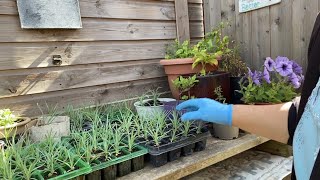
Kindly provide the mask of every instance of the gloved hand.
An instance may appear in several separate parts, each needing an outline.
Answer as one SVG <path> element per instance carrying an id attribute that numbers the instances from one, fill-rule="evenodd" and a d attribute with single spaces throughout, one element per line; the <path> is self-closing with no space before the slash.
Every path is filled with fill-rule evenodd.
<path id="1" fill-rule="evenodd" d="M 180 104 L 175 108 L 179 111 L 185 109 L 190 111 L 186 113 L 180 118 L 184 121 L 195 120 L 199 120 L 216 123 L 219 124 L 232 126 L 232 116 L 233 106 L 231 105 L 222 104 L 222 103 L 206 98 L 202 98 L 198 99 L 192 99 L 184 102 Z"/>

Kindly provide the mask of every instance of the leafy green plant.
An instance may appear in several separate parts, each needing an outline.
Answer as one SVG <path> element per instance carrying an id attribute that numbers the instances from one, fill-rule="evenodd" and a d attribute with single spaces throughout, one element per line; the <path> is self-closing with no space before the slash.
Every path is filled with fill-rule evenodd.
<path id="1" fill-rule="evenodd" d="M 192 58 L 194 56 L 193 49 L 192 49 L 189 41 L 187 40 L 180 44 L 178 40 L 175 40 L 174 44 L 170 45 L 167 46 L 166 50 L 166 54 L 165 58 L 168 59 L 188 58 Z"/>
<path id="2" fill-rule="evenodd" d="M 184 137 L 188 137 L 189 133 L 191 129 L 191 125 L 192 126 L 194 122 L 192 121 L 184 121 L 186 122 L 182 122 L 182 134 Z"/>
<path id="3" fill-rule="evenodd" d="M 225 104 L 226 103 L 226 99 L 223 95 L 223 91 L 221 86 L 219 86 L 215 88 L 214 93 L 217 97 L 216 97 L 215 101 L 216 100 L 220 102 Z"/>
<path id="4" fill-rule="evenodd" d="M 57 159 L 57 161 L 58 161 L 62 164 L 68 167 L 69 168 L 68 172 L 75 170 L 76 168 L 77 163 L 80 161 L 80 158 L 75 158 L 73 153 L 68 149 L 64 146 L 62 146 L 61 153 L 61 157 L 62 157 L 61 159 Z"/>
<path id="5" fill-rule="evenodd" d="M 162 112 L 160 113 L 156 113 L 154 119 L 152 119 L 148 120 L 148 134 L 152 137 L 153 141 L 155 144 L 155 146 L 160 146 L 161 140 L 168 136 L 168 131 L 166 131 L 167 124 L 166 123 L 166 114 Z"/>
<path id="6" fill-rule="evenodd" d="M 0 177 L 1 179 L 5 179 L 12 180 L 18 178 L 17 175 L 17 167 L 14 167 L 13 158 L 13 157 L 10 150 L 8 149 L 9 150 L 0 149 L 0 165 L 1 163 L 0 170 Z"/>
<path id="7" fill-rule="evenodd" d="M 17 118 L 10 109 L 0 109 L 0 126 L 6 126 L 14 124 L 17 119 Z"/>
<path id="8" fill-rule="evenodd" d="M 240 56 L 238 47 L 236 47 L 232 49 L 231 48 L 230 53 L 226 53 L 223 55 L 223 59 L 219 64 L 219 69 L 223 71 L 228 72 L 230 73 L 231 77 L 240 77 L 246 74 L 248 70 L 247 71 L 247 66 L 245 62 L 243 61 L 242 60 Z"/>
<path id="9" fill-rule="evenodd" d="M 115 152 L 115 156 L 117 157 L 121 155 L 121 149 L 125 147 L 122 143 L 124 137 L 124 133 L 123 128 L 119 127 L 118 128 L 114 128 L 113 133 L 114 133 L 113 142 L 113 147 Z"/>
<path id="10" fill-rule="evenodd" d="M 180 121 L 179 116 L 177 112 L 175 111 L 173 111 L 172 116 L 172 118 L 170 119 L 172 127 L 171 132 L 170 136 L 171 134 L 170 142 L 173 142 L 177 140 L 180 134 L 179 135 L 179 131 L 181 128 L 181 119 Z"/>
<path id="11" fill-rule="evenodd" d="M 179 93 L 180 99 L 185 100 L 191 99 L 195 97 L 190 95 L 190 89 L 196 85 L 196 84 L 200 81 L 196 79 L 197 77 L 198 76 L 194 75 L 186 78 L 185 78 L 182 76 L 180 76 L 174 80 L 173 79 L 173 84 L 175 88 L 179 90 Z M 186 95 L 182 96 L 183 93 L 187 93 L 189 95 Z"/>

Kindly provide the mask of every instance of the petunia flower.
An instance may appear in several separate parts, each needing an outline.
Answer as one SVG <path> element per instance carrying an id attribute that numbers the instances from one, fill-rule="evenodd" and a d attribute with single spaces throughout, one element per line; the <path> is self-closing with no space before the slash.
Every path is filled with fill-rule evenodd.
<path id="1" fill-rule="evenodd" d="M 275 67 L 276 63 L 275 64 L 274 60 L 269 57 L 267 57 L 264 63 L 264 65 L 267 69 L 269 71 L 273 71 Z"/>
<path id="2" fill-rule="evenodd" d="M 294 61 L 292 61 L 292 65 L 293 71 L 295 74 L 302 74 L 302 70 L 303 71 L 301 66 L 297 63 Z"/>
<path id="3" fill-rule="evenodd" d="M 278 56 L 275 60 L 276 65 L 277 64 L 281 62 L 286 62 L 287 64 L 290 60 L 286 57 Z"/>
<path id="4" fill-rule="evenodd" d="M 252 80 L 253 74 L 250 68 L 248 67 L 247 66 L 248 72 L 248 78 L 249 76 Z"/>
<path id="5" fill-rule="evenodd" d="M 259 86 L 261 85 L 260 81 L 261 75 L 262 73 L 258 71 L 255 71 L 253 74 L 252 79 L 255 84 Z"/>
<path id="6" fill-rule="evenodd" d="M 278 60 L 276 63 L 276 70 L 280 75 L 285 77 L 291 74 L 292 72 L 293 74 L 292 64 L 285 60 L 286 59 L 280 59 L 282 60 Z"/>
<path id="7" fill-rule="evenodd" d="M 298 77 L 295 73 L 291 73 L 288 77 L 289 77 L 289 80 L 294 87 L 294 88 L 298 89 L 301 85 L 301 83 Z"/>
<path id="8" fill-rule="evenodd" d="M 264 69 L 263 76 L 264 80 L 269 84 L 271 83 L 270 79 L 270 75 L 268 70 L 266 66 Z"/>

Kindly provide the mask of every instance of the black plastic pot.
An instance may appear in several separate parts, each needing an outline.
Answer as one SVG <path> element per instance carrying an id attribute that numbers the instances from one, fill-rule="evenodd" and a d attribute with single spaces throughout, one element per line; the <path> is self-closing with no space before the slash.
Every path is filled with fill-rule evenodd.
<path id="1" fill-rule="evenodd" d="M 132 166 L 132 172 L 134 172 L 140 170 L 144 168 L 144 160 L 145 162 L 144 156 L 142 156 L 132 159 L 132 163 L 131 168 Z"/>
<path id="2" fill-rule="evenodd" d="M 111 165 L 113 166 L 110 166 L 102 170 L 102 179 L 105 180 L 115 180 L 117 175 L 117 166 L 115 165 Z"/>
<path id="3" fill-rule="evenodd" d="M 131 173 L 131 160 L 127 160 L 129 161 L 125 161 L 118 164 L 117 169 L 117 176 L 120 177 L 124 176 Z"/>
<path id="4" fill-rule="evenodd" d="M 166 164 L 168 162 L 167 153 L 161 153 L 163 154 L 155 155 L 150 155 L 150 162 L 153 166 L 158 167 L 162 166 Z"/>
<path id="5" fill-rule="evenodd" d="M 212 74 L 208 74 L 204 76 L 196 76 L 199 81 L 190 91 L 190 95 L 199 98 L 208 98 L 215 99 L 217 98 L 215 94 L 214 95 L 214 91 L 217 87 L 221 86 L 223 93 L 222 93 L 225 98 L 227 103 L 230 102 L 231 97 L 230 96 L 230 77 L 229 79 L 230 74 L 226 72 L 216 72 Z M 186 93 L 182 95 L 188 95 L 188 93 Z"/>
<path id="6" fill-rule="evenodd" d="M 188 145 L 182 148 L 181 152 L 182 156 L 188 156 L 192 155 L 193 152 L 195 147 L 195 144 L 192 144 Z"/>
<path id="7" fill-rule="evenodd" d="M 178 151 L 181 151 L 185 146 L 185 154 L 190 154 L 190 150 L 192 154 L 196 142 L 204 141 L 208 140 L 206 139 L 211 136 L 209 132 L 210 131 L 207 131 L 200 134 L 196 134 L 195 136 L 191 136 L 186 138 L 183 138 L 178 141 L 177 142 L 164 144 L 158 147 L 153 146 L 148 144 L 146 144 L 146 146 L 149 150 L 150 157 L 150 161 L 153 166 L 158 167 L 164 165 L 169 161 L 175 160 L 176 159 L 178 155 Z"/>
<path id="8" fill-rule="evenodd" d="M 89 173 L 91 174 L 86 175 L 85 179 L 88 180 L 100 180 L 101 178 L 101 171 L 99 170 L 100 171 L 96 171 Z"/>
<path id="9" fill-rule="evenodd" d="M 168 151 L 168 160 L 169 162 L 174 161 L 180 158 L 181 154 L 181 150 L 179 147 L 178 149 L 170 151 L 169 153 Z"/>
<path id="10" fill-rule="evenodd" d="M 235 104 L 244 104 L 244 102 L 240 99 L 244 96 L 240 93 L 236 91 L 238 91 L 241 90 L 240 85 L 241 84 L 239 84 L 242 78 L 243 78 L 245 79 L 242 80 L 247 81 L 245 78 L 245 77 L 230 77 L 230 87 L 231 99 L 230 103 Z"/>
<path id="11" fill-rule="evenodd" d="M 194 151 L 197 152 L 205 150 L 207 141 L 200 141 L 196 143 L 195 142 L 195 146 Z"/>

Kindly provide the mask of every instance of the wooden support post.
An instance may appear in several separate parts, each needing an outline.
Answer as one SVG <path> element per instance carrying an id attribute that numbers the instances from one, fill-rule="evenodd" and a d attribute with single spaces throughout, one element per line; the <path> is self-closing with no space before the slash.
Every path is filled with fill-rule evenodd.
<path id="1" fill-rule="evenodd" d="M 184 42 L 186 40 L 190 40 L 190 28 L 189 24 L 188 5 L 188 1 L 186 0 L 175 0 L 175 6 L 176 20 L 177 38 L 180 43 Z"/>

